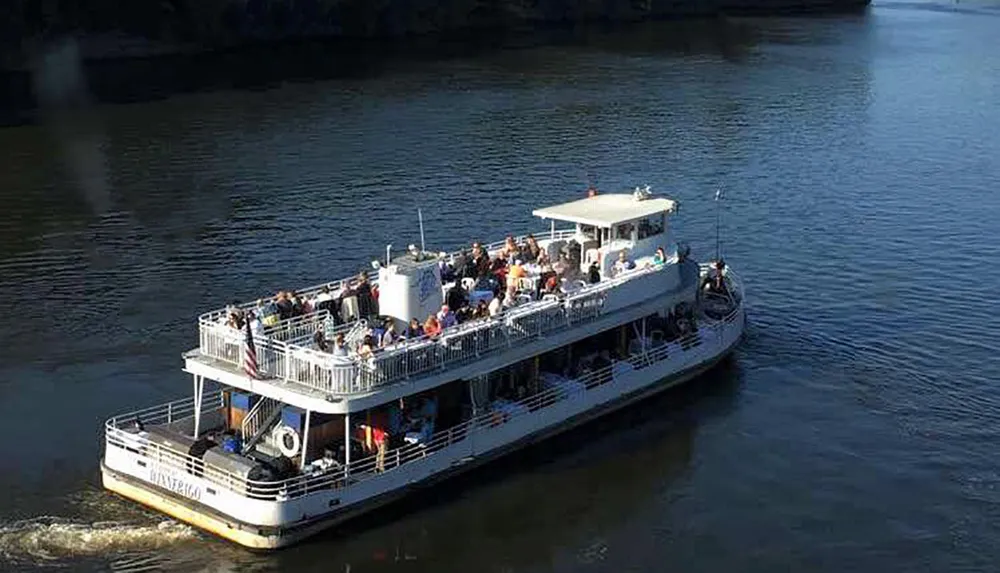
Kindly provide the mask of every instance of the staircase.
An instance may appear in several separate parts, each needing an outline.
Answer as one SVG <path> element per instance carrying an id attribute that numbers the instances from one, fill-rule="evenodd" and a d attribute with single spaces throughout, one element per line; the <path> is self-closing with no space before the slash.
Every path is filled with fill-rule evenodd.
<path id="1" fill-rule="evenodd" d="M 244 455 L 253 448 L 264 435 L 274 424 L 281 414 L 282 403 L 273 399 L 262 397 L 243 419 L 241 426 L 243 444 L 242 451 Z"/>
<path id="2" fill-rule="evenodd" d="M 351 348 L 355 348 L 362 343 L 364 338 L 370 331 L 368 323 L 366 319 L 360 319 L 354 323 L 350 329 L 345 335 L 345 343 Z"/>

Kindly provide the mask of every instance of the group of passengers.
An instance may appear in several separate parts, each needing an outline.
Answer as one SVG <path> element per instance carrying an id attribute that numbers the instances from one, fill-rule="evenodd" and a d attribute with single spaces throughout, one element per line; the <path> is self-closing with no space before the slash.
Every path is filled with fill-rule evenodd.
<path id="1" fill-rule="evenodd" d="M 578 261 L 579 255 L 574 256 L 572 242 L 559 251 L 557 260 L 553 263 L 532 235 L 528 235 L 519 246 L 512 236 L 507 236 L 503 246 L 493 258 L 480 242 L 471 243 L 471 252 L 463 251 L 449 261 L 442 257 L 439 263 L 442 285 L 452 283 L 447 292 L 444 303 L 438 312 L 431 314 L 422 322 L 416 317 L 412 318 L 402 332 L 398 332 L 393 319 L 388 318 L 372 327 L 370 332 L 364 336 L 357 352 L 363 358 L 371 357 L 379 348 L 391 346 L 401 341 L 437 337 L 444 329 L 469 321 L 492 318 L 525 301 L 539 299 L 548 294 L 559 295 L 562 280 L 583 280 Z M 622 250 L 612 271 L 615 276 L 637 267 Z M 600 282 L 600 269 L 595 261 L 589 267 L 585 282 L 592 284 Z M 653 264 L 663 264 L 666 260 L 664 250 L 658 247 Z M 529 264 L 538 281 L 521 282 L 529 276 Z M 472 279 L 467 289 L 462 279 Z"/>
<path id="2" fill-rule="evenodd" d="M 341 289 L 334 294 L 328 285 L 324 285 L 316 296 L 310 303 L 310 311 L 328 310 L 336 325 L 343 323 L 343 310 L 344 302 L 352 297 L 356 299 L 357 309 L 357 315 L 361 317 L 373 316 L 378 314 L 378 298 L 379 294 L 377 286 L 371 284 L 367 272 L 363 271 L 352 281 L 346 281 Z"/>
<path id="3" fill-rule="evenodd" d="M 439 264 L 442 284 L 454 283 L 447 290 L 444 303 L 438 311 L 427 316 L 423 321 L 414 316 L 400 332 L 392 318 L 376 317 L 378 313 L 367 313 L 360 309 L 360 315 L 374 321 L 355 349 L 360 358 L 368 358 L 379 350 L 407 340 L 436 338 L 446 329 L 457 324 L 494 317 L 524 301 L 559 292 L 560 279 L 574 277 L 576 269 L 570 264 L 568 252 L 561 252 L 556 262 L 550 263 L 548 255 L 530 234 L 519 246 L 511 235 L 493 258 L 480 242 L 473 242 L 471 251 L 462 251 L 449 262 L 443 257 Z M 336 355 L 347 353 L 341 333 L 332 343 L 325 340 L 322 332 L 316 332 L 315 341 L 318 348 Z M 528 278 L 528 265 L 533 265 L 538 277 L 538 287 L 530 289 L 520 279 Z"/>
<path id="4" fill-rule="evenodd" d="M 353 281 L 346 281 L 338 292 L 334 293 L 328 285 L 324 285 L 314 297 L 306 298 L 293 291 L 280 291 L 271 299 L 259 299 L 254 307 L 249 309 L 240 308 L 236 302 L 228 306 L 221 320 L 227 325 L 233 328 L 242 330 L 248 324 L 256 337 L 265 337 L 269 329 L 284 321 L 307 315 L 322 310 L 327 310 L 333 318 L 335 324 L 343 324 L 342 313 L 344 301 L 351 297 L 355 298 L 357 306 L 356 310 L 359 317 L 378 315 L 378 287 L 370 282 L 367 273 L 363 271 Z"/>
<path id="5" fill-rule="evenodd" d="M 240 330 L 244 327 L 247 320 L 251 321 L 251 327 L 258 327 L 252 321 L 259 321 L 261 327 L 275 326 L 278 322 L 304 315 L 311 311 L 309 301 L 305 301 L 294 291 L 279 291 L 271 301 L 266 302 L 259 300 L 255 310 L 246 310 L 238 308 L 235 304 L 230 306 L 227 310 L 227 324 Z"/>
<path id="6" fill-rule="evenodd" d="M 363 358 L 372 356 L 377 350 L 408 340 L 437 337 L 442 331 L 456 324 L 495 317 L 518 304 L 550 295 L 560 296 L 563 282 L 576 281 L 593 284 L 601 281 L 601 271 L 594 261 L 585 274 L 580 271 L 580 245 L 571 240 L 558 251 L 554 262 L 532 235 L 527 235 L 519 245 L 513 236 L 507 236 L 501 249 L 492 257 L 480 242 L 473 242 L 470 250 L 463 250 L 449 261 L 442 257 L 439 264 L 442 284 L 453 283 L 448 290 L 442 308 L 422 321 L 415 316 L 401 332 L 391 318 L 379 317 L 377 284 L 372 286 L 365 271 L 334 294 L 326 285 L 310 300 L 292 291 L 281 291 L 271 300 L 259 300 L 255 309 L 245 310 L 231 305 L 224 320 L 232 328 L 243 329 L 248 321 L 256 336 L 266 336 L 267 329 L 283 321 L 327 309 L 336 324 L 342 324 L 342 310 L 346 299 L 356 296 L 356 316 L 369 319 L 371 327 L 351 349 L 342 332 L 329 341 L 321 330 L 314 334 L 314 343 L 319 350 L 346 357 L 352 349 Z M 637 267 L 623 249 L 612 269 L 613 277 Z M 663 249 L 658 247 L 653 263 L 662 265 L 666 259 Z"/>
<path id="7" fill-rule="evenodd" d="M 561 281 L 579 278 L 579 245 L 571 242 L 558 251 L 553 261 L 547 251 L 542 249 L 535 237 L 529 234 L 519 245 L 512 236 L 507 236 L 501 249 L 492 257 L 479 241 L 472 243 L 471 250 L 463 250 L 449 261 L 442 258 L 440 265 L 442 285 L 454 282 L 460 289 L 464 278 L 473 280 L 471 291 L 488 294 L 476 298 L 499 299 L 493 316 L 502 309 L 514 306 L 519 302 L 518 294 L 527 294 L 529 299 L 539 298 L 547 294 L 559 294 Z M 451 308 L 461 308 L 453 303 Z M 599 281 L 599 276 L 590 282 Z M 531 288 L 526 287 L 528 283 L 533 284 Z M 530 277 L 531 281 L 521 281 Z"/>

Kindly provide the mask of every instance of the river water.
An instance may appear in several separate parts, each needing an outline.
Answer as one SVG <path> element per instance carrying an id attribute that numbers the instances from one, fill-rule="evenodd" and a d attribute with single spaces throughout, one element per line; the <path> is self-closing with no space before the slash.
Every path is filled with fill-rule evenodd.
<path id="1" fill-rule="evenodd" d="M 54 567 L 85 571 L 832 571 L 992 571 L 1000 554 L 1000 398 L 996 382 L 1000 320 L 994 311 L 1000 261 L 1000 10 L 988 3 L 884 3 L 862 15 L 743 21 L 717 25 L 655 24 L 616 33 L 595 32 L 536 45 L 442 57 L 383 57 L 363 72 L 276 81 L 274 63 L 260 62 L 265 85 L 244 86 L 221 69 L 212 87 L 133 104 L 101 104 L 71 115 L 52 113 L 39 124 L 0 129 L 0 295 L 7 307 L 0 344 L 0 568 L 15 571 Z M 532 228 L 531 208 L 581 196 L 589 180 L 607 192 L 646 183 L 681 202 L 674 230 L 703 259 L 715 251 L 715 189 L 723 185 L 721 248 L 747 288 L 750 320 L 746 339 L 732 360 L 688 386 L 286 551 L 261 556 L 206 537 L 101 492 L 97 470 L 104 417 L 189 394 L 179 353 L 197 345 L 196 314 L 228 302 L 353 273 L 393 243 L 399 248 L 418 240 L 416 209 L 423 208 L 428 244 L 442 249 Z"/>

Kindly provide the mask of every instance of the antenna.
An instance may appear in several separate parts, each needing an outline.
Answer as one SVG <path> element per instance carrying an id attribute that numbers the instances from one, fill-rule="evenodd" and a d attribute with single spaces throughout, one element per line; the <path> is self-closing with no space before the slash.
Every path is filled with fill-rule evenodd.
<path id="1" fill-rule="evenodd" d="M 715 195 L 716 209 L 717 213 L 716 228 L 716 262 L 720 261 L 721 253 L 721 199 L 723 190 L 721 186 L 717 190 Z"/>
<path id="2" fill-rule="evenodd" d="M 422 211 L 418 206 L 418 217 L 420 230 L 421 246 L 421 252 L 425 252 L 425 240 L 423 220 L 422 215 Z"/>

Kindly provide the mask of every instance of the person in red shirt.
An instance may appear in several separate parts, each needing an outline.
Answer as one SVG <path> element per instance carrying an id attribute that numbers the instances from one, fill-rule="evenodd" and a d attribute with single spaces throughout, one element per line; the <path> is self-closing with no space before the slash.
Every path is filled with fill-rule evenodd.
<path id="1" fill-rule="evenodd" d="M 374 443 L 376 450 L 376 471 L 380 473 L 385 471 L 384 465 L 389 435 L 382 428 L 376 427 L 372 429 L 372 440 Z"/>

